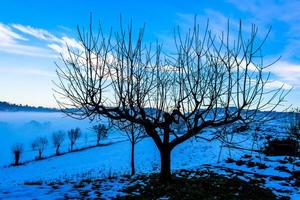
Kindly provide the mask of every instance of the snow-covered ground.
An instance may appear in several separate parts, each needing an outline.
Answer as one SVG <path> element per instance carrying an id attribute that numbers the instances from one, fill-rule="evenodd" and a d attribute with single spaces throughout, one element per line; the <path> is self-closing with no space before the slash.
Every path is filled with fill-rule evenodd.
<path id="1" fill-rule="evenodd" d="M 99 179 L 114 175 L 121 176 L 130 172 L 130 142 L 118 139 L 123 136 L 116 131 L 111 133 L 110 141 L 116 142 L 110 145 L 98 147 L 39 161 L 31 162 L 25 165 L 16 167 L 2 167 L 0 170 L 0 199 L 14 198 L 25 199 L 39 198 L 38 199 L 63 197 L 62 195 L 69 192 L 71 185 L 66 185 L 55 191 L 51 187 L 43 186 L 32 186 L 24 185 L 24 183 L 39 182 L 52 182 L 69 180 L 70 182 L 85 179 Z M 221 143 L 218 141 L 208 142 L 204 140 L 194 138 L 176 147 L 172 153 L 172 170 L 187 169 L 200 169 L 208 167 L 220 173 L 229 174 L 224 168 L 229 168 L 232 170 L 241 170 L 248 174 L 255 173 L 267 176 L 265 186 L 275 189 L 284 189 L 289 191 L 287 194 L 296 199 L 300 198 L 299 191 L 291 186 L 283 186 L 269 177 L 275 175 L 281 177 L 286 178 L 291 175 L 274 169 L 280 165 L 279 160 L 285 159 L 281 157 L 266 157 L 253 152 L 253 156 L 250 160 L 254 162 L 259 162 L 266 163 L 267 169 L 260 169 L 256 167 L 248 167 L 244 165 L 239 166 L 233 163 L 228 163 L 224 161 L 230 157 L 236 160 L 240 159 L 246 153 L 250 153 L 241 150 L 224 148 L 220 155 L 220 149 Z M 9 130 L 11 135 L 8 136 L 1 131 L 0 140 L 3 145 L 7 149 L 1 152 L 10 152 L 10 145 L 18 140 L 28 144 L 28 149 L 31 139 L 40 134 L 50 134 L 55 130 L 62 129 L 66 130 L 75 126 L 82 128 L 83 132 L 88 132 L 91 125 L 88 121 L 74 121 L 73 119 L 61 118 L 61 114 L 57 113 L 23 113 L 19 115 L 16 113 L 6 113 L 6 118 L 1 115 L 1 130 Z M 136 167 L 137 173 L 147 173 L 159 170 L 159 154 L 154 144 L 150 138 L 146 138 L 136 145 Z M 119 183 L 117 178 L 114 182 L 107 181 L 105 187 L 110 187 L 105 191 L 103 188 L 103 196 L 109 198 L 117 194 L 118 190 L 123 187 L 126 182 Z M 276 120 L 265 125 L 261 132 L 270 135 L 283 131 L 282 121 Z M 245 141 L 238 145 L 242 147 L 248 148 L 252 146 L 251 134 L 240 133 L 233 139 L 237 141 Z M 36 124 L 42 125 L 34 130 L 30 125 L 28 130 L 23 128 L 34 119 Z M 290 164 L 286 164 L 289 170 L 300 170 L 300 166 L 293 166 Z M 1 158 L 2 163 L 9 161 L 8 156 L 5 159 Z M 262 146 L 263 140 L 262 140 L 255 145 Z M 91 133 L 89 141 L 94 142 Z M 50 155 L 52 151 L 50 147 L 48 152 Z M 10 143 L 5 144 L 8 139 Z M 253 131 L 253 126 L 249 132 Z"/>

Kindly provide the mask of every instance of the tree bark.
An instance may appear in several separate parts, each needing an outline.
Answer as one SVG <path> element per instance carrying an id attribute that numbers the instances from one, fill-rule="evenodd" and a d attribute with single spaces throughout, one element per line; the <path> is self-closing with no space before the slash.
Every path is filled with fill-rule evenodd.
<path id="1" fill-rule="evenodd" d="M 163 183 L 167 183 L 171 181 L 171 150 L 168 148 L 163 148 L 160 150 L 161 162 L 160 180 Z"/>
<path id="2" fill-rule="evenodd" d="M 135 144 L 133 141 L 131 144 L 131 174 L 132 176 L 135 175 L 135 160 L 134 156 L 135 150 Z"/>
<path id="3" fill-rule="evenodd" d="M 39 154 L 38 159 L 42 159 L 42 152 L 43 151 L 39 150 Z"/>
<path id="4" fill-rule="evenodd" d="M 57 144 L 56 151 L 56 155 L 59 155 L 59 150 L 60 146 L 58 145 Z"/>
<path id="5" fill-rule="evenodd" d="M 15 152 L 15 165 L 19 165 L 20 153 L 19 152 Z"/>

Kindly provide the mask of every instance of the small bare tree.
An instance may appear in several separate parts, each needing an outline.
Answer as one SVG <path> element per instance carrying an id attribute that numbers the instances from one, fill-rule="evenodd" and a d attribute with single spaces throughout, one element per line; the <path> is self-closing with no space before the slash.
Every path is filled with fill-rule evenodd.
<path id="1" fill-rule="evenodd" d="M 72 129 L 68 131 L 68 137 L 70 141 L 70 151 L 73 151 L 73 147 L 76 142 L 81 136 L 81 132 L 79 128 L 74 128 L 76 129 Z"/>
<path id="2" fill-rule="evenodd" d="M 32 142 L 31 146 L 33 150 L 38 151 L 38 154 L 37 159 L 42 159 L 42 154 L 44 150 L 47 146 L 48 145 L 48 141 L 47 137 L 43 136 L 37 138 Z"/>
<path id="3" fill-rule="evenodd" d="M 92 129 L 95 133 L 97 138 L 96 143 L 98 145 L 100 144 L 100 140 L 101 140 L 105 138 L 107 138 L 108 128 L 103 124 L 97 124 L 99 125 L 94 125 L 92 128 Z"/>
<path id="4" fill-rule="evenodd" d="M 20 160 L 22 152 L 23 152 L 24 148 L 23 144 L 18 143 L 14 145 L 13 144 L 12 150 L 14 157 L 14 165 L 16 165 L 16 166 L 20 164 Z"/>
<path id="5" fill-rule="evenodd" d="M 60 153 L 60 151 L 59 150 L 61 145 L 64 141 L 65 137 L 65 133 L 62 131 L 56 131 L 58 132 L 54 132 L 52 135 L 52 140 L 53 144 L 56 149 L 56 155 L 59 155 Z"/>
<path id="6" fill-rule="evenodd" d="M 131 145 L 131 174 L 132 176 L 135 175 L 135 145 L 142 140 L 145 135 L 145 133 L 142 127 L 138 125 L 128 121 L 117 121 L 111 120 L 111 124 L 119 129 L 122 133 L 126 133 L 125 134 L 129 140 Z"/>
<path id="7" fill-rule="evenodd" d="M 201 26 L 195 21 L 194 25 L 184 36 L 179 30 L 174 33 L 174 44 L 176 48 L 174 52 L 169 50 L 163 51 L 161 44 L 154 45 L 148 45 L 143 42 L 144 27 L 134 36 L 131 23 L 126 31 L 121 24 L 120 31 L 113 33 L 103 34 L 101 27 L 95 32 L 91 22 L 89 29 L 78 29 L 80 49 L 69 48 L 67 57 L 62 57 L 62 62 L 58 65 L 57 73 L 59 80 L 57 84 L 57 93 L 61 98 L 56 97 L 57 101 L 61 108 L 73 108 L 73 112 L 65 112 L 70 116 L 80 119 L 87 118 L 94 119 L 100 115 L 116 121 L 128 121 L 137 125 L 142 126 L 147 135 L 152 138 L 160 153 L 161 167 L 161 182 L 169 181 L 171 177 L 171 151 L 178 145 L 197 135 L 202 138 L 210 141 L 219 138 L 218 132 L 209 139 L 202 134 L 206 128 L 217 128 L 240 121 L 248 123 L 258 120 L 265 119 L 268 112 L 260 113 L 260 110 L 273 111 L 283 100 L 288 92 L 280 88 L 272 90 L 267 88 L 269 77 L 268 73 L 264 73 L 264 69 L 269 66 L 264 64 L 261 52 L 268 35 L 260 40 L 257 27 L 253 24 L 249 34 L 244 35 L 241 22 L 237 34 L 231 34 L 229 24 L 226 32 L 216 36 L 208 26 Z M 173 126 L 179 123 L 183 123 L 180 131 Z M 202 33 L 200 27 L 206 27 Z"/>

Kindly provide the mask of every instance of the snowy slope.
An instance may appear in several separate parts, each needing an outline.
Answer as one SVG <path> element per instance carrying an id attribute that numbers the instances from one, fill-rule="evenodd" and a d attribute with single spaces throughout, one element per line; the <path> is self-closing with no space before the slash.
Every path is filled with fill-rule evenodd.
<path id="1" fill-rule="evenodd" d="M 75 181 L 88 178 L 105 178 L 112 175 L 120 175 L 129 174 L 130 170 L 130 145 L 128 141 L 121 141 L 115 138 L 122 137 L 119 132 L 115 131 L 111 133 L 110 141 L 116 142 L 110 145 L 92 148 L 83 151 L 66 154 L 65 155 L 44 160 L 32 162 L 23 166 L 13 167 L 2 167 L 0 171 L 0 199 L 5 198 L 20 199 L 24 198 L 24 193 L 29 199 L 37 196 L 41 198 L 45 195 L 51 198 L 55 198 L 55 195 L 59 196 L 71 186 L 67 185 L 60 190 L 53 193 L 49 193 L 49 189 L 43 189 L 43 187 L 32 187 L 24 186 L 24 182 L 49 182 L 65 180 Z M 289 174 L 274 169 L 281 164 L 279 162 L 275 162 L 264 156 L 256 159 L 257 154 L 253 152 L 254 162 L 265 162 L 269 168 L 261 170 L 255 167 L 238 166 L 232 163 L 226 163 L 225 160 L 229 157 L 236 159 L 240 159 L 246 152 L 235 149 L 224 148 L 220 155 L 220 150 L 221 143 L 218 141 L 208 142 L 204 140 L 194 138 L 176 147 L 172 153 L 172 168 L 174 171 L 178 169 L 203 169 L 208 166 L 220 173 L 228 173 L 222 168 L 229 168 L 233 170 L 241 170 L 247 173 L 258 173 L 267 176 L 271 176 L 276 175 L 284 178 L 288 178 Z M 150 138 L 145 138 L 136 146 L 136 167 L 137 173 L 147 173 L 159 170 L 159 154 L 154 144 Z M 89 121 L 75 122 L 71 119 L 61 119 L 59 113 L 45 115 L 33 114 L 38 124 L 42 124 L 41 129 L 46 127 L 49 135 L 54 129 L 67 129 L 73 127 L 74 123 L 86 132 L 90 126 Z M 263 127 L 262 133 L 272 135 L 284 131 L 283 123 L 282 119 L 270 122 Z M 8 125 L 16 124 L 16 127 L 24 127 L 24 122 L 32 120 L 28 117 L 21 115 L 17 118 L 11 114 L 7 114 L 6 119 L 2 118 Z M 234 141 L 244 141 L 238 146 L 247 148 L 251 147 L 252 142 L 249 138 L 251 134 L 240 133 L 234 137 Z M 265 185 L 271 188 L 279 189 L 284 187 L 268 177 Z M 30 141 L 27 137 L 31 138 L 33 136 L 23 135 L 12 131 L 11 140 L 15 137 L 19 140 Z M 290 186 L 286 186 L 294 200 L 300 196 L 299 191 Z M 106 184 L 112 184 L 116 191 L 122 184 L 116 182 Z M 117 194 L 115 191 L 107 196 L 113 196 Z M 1 142 L 7 136 L 2 134 Z M 255 145 L 261 146 L 264 140 Z M 292 171 L 292 166 L 287 164 L 288 168 Z M 50 148 L 48 153 L 51 154 L 52 150 Z M 274 157 L 271 159 L 284 159 Z M 35 134 L 28 131 L 27 134 Z M 94 142 L 91 137 L 89 141 Z M 84 146 L 82 140 L 80 145 Z M 300 170 L 297 166 L 295 170 Z M 248 131 L 253 132 L 252 128 Z M 209 131 L 203 134 L 209 134 Z"/>

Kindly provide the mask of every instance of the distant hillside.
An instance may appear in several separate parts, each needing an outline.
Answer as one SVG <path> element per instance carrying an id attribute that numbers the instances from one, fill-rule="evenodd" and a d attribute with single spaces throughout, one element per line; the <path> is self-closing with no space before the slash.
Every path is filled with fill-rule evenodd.
<path id="1" fill-rule="evenodd" d="M 40 106 L 37 107 L 25 105 L 18 104 L 14 104 L 6 102 L 4 102 L 0 101 L 0 111 L 9 111 L 14 112 L 18 111 L 33 112 L 56 112 L 60 110 L 53 108 L 42 107 Z"/>

